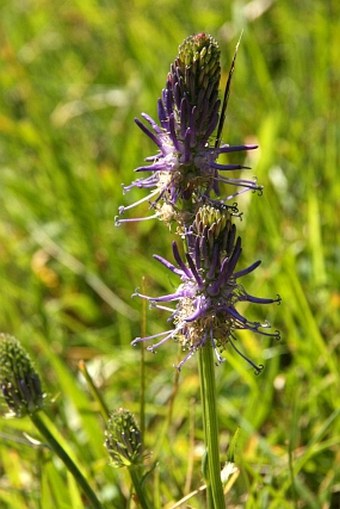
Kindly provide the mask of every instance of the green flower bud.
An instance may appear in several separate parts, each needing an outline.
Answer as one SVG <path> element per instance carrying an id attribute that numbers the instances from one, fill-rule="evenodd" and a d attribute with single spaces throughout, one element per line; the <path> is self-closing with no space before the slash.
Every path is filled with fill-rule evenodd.
<path id="1" fill-rule="evenodd" d="M 40 379 L 28 354 L 16 338 L 6 334 L 0 334 L 0 382 L 1 392 L 11 414 L 17 417 L 23 417 L 28 414 L 32 414 L 43 407 L 44 394 L 42 391 Z"/>
<path id="2" fill-rule="evenodd" d="M 105 433 L 105 446 L 112 460 L 112 464 L 115 468 L 138 466 L 142 461 L 142 448 L 141 433 L 131 412 L 125 409 L 121 408 L 112 412 L 108 421 Z"/>

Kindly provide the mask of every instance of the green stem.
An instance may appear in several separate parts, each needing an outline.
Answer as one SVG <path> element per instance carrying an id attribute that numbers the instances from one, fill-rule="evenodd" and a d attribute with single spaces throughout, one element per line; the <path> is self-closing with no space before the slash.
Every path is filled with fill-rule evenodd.
<path id="1" fill-rule="evenodd" d="M 145 389 L 146 385 L 145 366 L 145 349 L 144 344 L 142 341 L 140 351 L 141 351 L 140 374 L 140 388 L 141 392 L 140 397 L 140 427 L 142 442 L 144 445 L 145 429 Z M 142 337 L 146 336 L 146 320 L 147 300 L 143 299 L 142 307 L 141 330 L 141 335 Z M 142 279 L 142 293 L 146 294 L 146 284 L 144 276 Z"/>
<path id="2" fill-rule="evenodd" d="M 78 364 L 79 369 L 82 373 L 94 398 L 97 402 L 99 406 L 100 411 L 104 420 L 108 419 L 110 414 L 107 406 L 100 392 L 94 383 L 92 378 L 87 369 L 85 362 L 81 360 Z"/>
<path id="3" fill-rule="evenodd" d="M 71 458 L 69 455 L 56 439 L 53 435 L 44 421 L 44 419 L 40 413 L 35 413 L 30 416 L 33 423 L 47 442 L 51 448 L 63 462 L 68 470 L 70 471 L 88 499 L 94 509 L 102 509 L 102 505 L 86 479 L 79 469 L 75 462 Z"/>
<path id="4" fill-rule="evenodd" d="M 199 349 L 199 365 L 200 381 L 204 428 L 204 433 L 207 457 L 207 485 L 208 507 L 212 509 L 226 509 L 221 478 L 219 451 L 219 443 L 218 438 L 219 434 L 216 401 L 215 369 L 213 355 L 213 350 L 210 344 Z"/>
<path id="5" fill-rule="evenodd" d="M 129 471 L 134 487 L 137 497 L 139 505 L 144 509 L 149 509 L 150 507 L 147 500 L 146 496 L 142 487 L 142 483 L 141 482 L 139 473 L 137 469 L 133 467 L 132 466 L 129 470 Z"/>

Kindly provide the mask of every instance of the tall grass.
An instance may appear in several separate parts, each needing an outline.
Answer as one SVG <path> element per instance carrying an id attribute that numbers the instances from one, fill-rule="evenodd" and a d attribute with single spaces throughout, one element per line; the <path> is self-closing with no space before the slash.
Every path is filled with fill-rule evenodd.
<path id="1" fill-rule="evenodd" d="M 206 30 L 220 41 L 226 74 L 238 35 L 243 31 L 223 139 L 231 144 L 255 139 L 260 146 L 252 161 L 253 170 L 264 187 L 263 198 L 247 197 L 243 222 L 244 266 L 258 257 L 263 260 L 263 269 L 247 279 L 249 292 L 271 295 L 278 290 L 284 302 L 265 316 L 282 331 L 283 341 L 275 345 L 243 332 L 240 340 L 252 358 L 266 365 L 259 378 L 231 351 L 224 354 L 227 361 L 217 369 L 218 408 L 224 460 L 232 452 L 238 471 L 228 492 L 229 507 L 335 509 L 340 506 L 339 423 L 340 237 L 340 181 L 338 177 L 339 6 L 333 0 L 295 3 L 284 0 L 275 2 L 169 1 L 86 0 L 60 3 L 56 2 L 6 0 L 1 4 L 0 143 L 0 330 L 17 336 L 34 357 L 53 403 L 48 412 L 107 507 L 133 507 L 128 476 L 108 466 L 99 408 L 77 365 L 83 359 L 109 408 L 127 407 L 138 416 L 140 405 L 140 353 L 130 347 L 130 341 L 141 332 L 141 303 L 129 297 L 145 275 L 148 294 L 171 289 L 174 284 L 152 260 L 152 252 L 169 256 L 169 237 L 156 222 L 114 228 L 113 219 L 120 204 L 127 202 L 120 185 L 132 181 L 132 171 L 152 150 L 132 121 L 143 110 L 153 115 L 170 64 L 181 41 L 189 34 Z M 155 355 L 145 354 L 146 446 L 157 464 L 147 481 L 152 490 L 155 508 L 169 508 L 201 484 L 202 421 L 199 407 L 197 359 L 189 360 L 178 379 L 173 366 L 178 360 L 177 346 L 169 344 Z M 48 508 L 83 508 L 87 506 L 75 484 L 26 420 L 0 420 L 0 506 L 5 509 Z M 163 316 L 147 310 L 146 325 L 149 334 L 163 329 Z M 200 492 L 181 507 L 204 508 L 204 497 Z M 238 429 L 233 452 L 227 447 Z"/>

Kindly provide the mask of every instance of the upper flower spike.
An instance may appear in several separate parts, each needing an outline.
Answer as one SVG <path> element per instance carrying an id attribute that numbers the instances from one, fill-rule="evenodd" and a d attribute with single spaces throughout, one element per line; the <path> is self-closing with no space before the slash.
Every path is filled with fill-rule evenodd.
<path id="1" fill-rule="evenodd" d="M 219 351 L 224 349 L 228 343 L 259 372 L 260 368 L 244 355 L 235 345 L 235 330 L 246 329 L 264 335 L 279 338 L 279 331 L 267 332 L 270 324 L 249 320 L 236 309 L 239 302 L 244 301 L 257 304 L 268 304 L 281 301 L 280 297 L 274 298 L 260 298 L 248 294 L 238 280 L 256 269 L 261 261 L 257 261 L 248 267 L 241 270 L 237 268 L 242 251 L 241 239 L 236 233 L 236 226 L 230 222 L 230 213 L 223 207 L 202 206 L 197 213 L 192 227 L 186 236 L 187 246 L 185 254 L 181 256 L 177 244 L 173 242 L 173 253 L 176 266 L 158 255 L 154 257 L 181 278 L 181 283 L 174 293 L 154 298 L 136 293 L 141 297 L 147 299 L 159 309 L 170 311 L 174 326 L 171 330 L 152 336 L 134 339 L 133 344 L 151 339 L 160 338 L 158 342 L 147 348 L 152 351 L 170 339 L 177 340 L 188 353 L 178 368 L 200 348 L 207 344 L 214 348 L 218 362 L 223 361 Z M 177 302 L 175 309 L 163 305 L 170 302 Z"/>
<path id="2" fill-rule="evenodd" d="M 146 159 L 150 164 L 139 167 L 134 171 L 150 173 L 147 177 L 138 179 L 124 188 L 126 192 L 135 187 L 149 189 L 150 194 L 143 199 L 129 206 L 120 208 L 120 214 L 144 201 L 148 201 L 156 212 L 152 217 L 158 217 L 167 222 L 175 221 L 185 227 L 191 222 L 195 213 L 203 203 L 212 203 L 212 193 L 219 197 L 221 183 L 239 187 L 224 198 L 224 202 L 233 199 L 246 189 L 261 190 L 254 180 L 225 177 L 224 172 L 248 168 L 240 164 L 223 164 L 216 161 L 221 154 L 255 149 L 257 145 L 242 145 L 232 146 L 221 144 L 219 138 L 214 144 L 209 141 L 218 125 L 218 137 L 222 129 L 225 109 L 228 97 L 231 78 L 235 62 L 235 54 L 227 85 L 228 93 L 224 97 L 221 120 L 219 114 L 221 103 L 218 96 L 221 71 L 220 64 L 220 52 L 218 44 L 210 35 L 201 33 L 187 37 L 179 48 L 178 56 L 171 65 L 166 84 L 158 103 L 158 123 L 145 113 L 141 115 L 149 126 L 137 119 L 136 123 L 158 148 L 157 154 Z M 116 219 L 118 224 L 130 219 Z"/>

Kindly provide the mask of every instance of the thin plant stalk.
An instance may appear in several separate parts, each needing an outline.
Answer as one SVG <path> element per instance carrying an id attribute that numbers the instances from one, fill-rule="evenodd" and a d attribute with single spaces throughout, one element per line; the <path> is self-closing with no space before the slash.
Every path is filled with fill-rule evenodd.
<path id="1" fill-rule="evenodd" d="M 129 469 L 129 473 L 137 496 L 137 502 L 140 506 L 143 509 L 151 509 L 151 506 L 150 506 L 143 488 L 143 482 L 141 479 L 141 475 L 138 468 L 134 467 L 130 467 Z"/>
<path id="2" fill-rule="evenodd" d="M 104 420 L 109 419 L 109 411 L 107 406 L 100 392 L 96 386 L 92 378 L 87 369 L 85 362 L 81 360 L 78 364 L 79 369 L 83 375 L 86 381 L 90 391 L 92 395 L 97 402 L 99 406 L 100 411 Z"/>
<path id="3" fill-rule="evenodd" d="M 140 350 L 141 354 L 140 371 L 140 387 L 141 391 L 140 404 L 140 427 L 142 440 L 142 444 L 144 442 L 145 428 L 145 388 L 146 384 L 145 369 L 145 348 L 143 344 Z M 143 301 L 142 309 L 142 313 L 141 328 L 142 335 L 146 335 L 146 315 L 147 305 L 146 301 Z M 145 288 L 146 284 L 144 276 L 142 279 L 142 291 L 145 292 Z"/>
<path id="4" fill-rule="evenodd" d="M 214 364 L 213 351 L 210 345 L 206 345 L 199 350 L 199 370 L 204 430 L 204 435 L 206 450 L 207 460 L 206 476 L 208 505 L 209 509 L 226 509 L 221 478 L 218 433 L 218 423 L 216 401 L 215 368 Z"/>
<path id="5" fill-rule="evenodd" d="M 53 435 L 40 412 L 38 412 L 30 415 L 30 417 L 33 423 L 47 442 L 48 444 L 54 452 L 63 462 L 68 470 L 74 477 L 76 481 L 83 491 L 91 505 L 95 509 L 102 509 L 102 505 L 91 487 L 85 477 L 76 464 L 59 442 Z"/>

